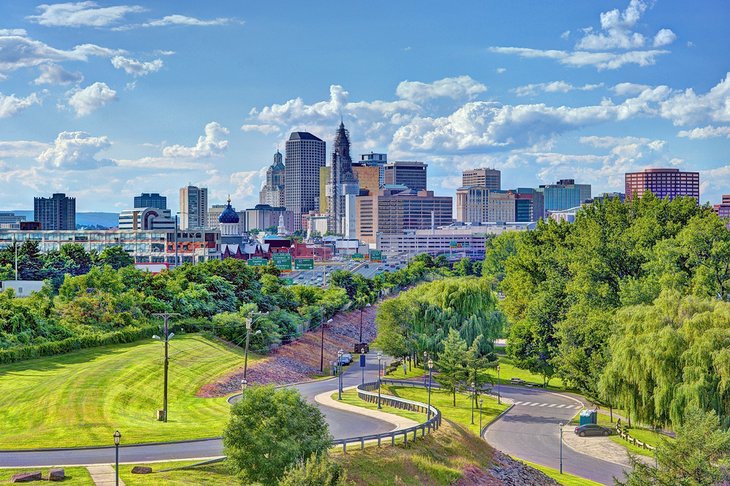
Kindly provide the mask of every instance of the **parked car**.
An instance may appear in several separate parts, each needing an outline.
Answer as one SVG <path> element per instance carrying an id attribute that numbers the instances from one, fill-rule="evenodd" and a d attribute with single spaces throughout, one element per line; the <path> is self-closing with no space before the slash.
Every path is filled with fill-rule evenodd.
<path id="1" fill-rule="evenodd" d="M 581 426 L 576 427 L 574 431 L 577 435 L 581 437 L 592 436 L 607 436 L 611 435 L 612 431 L 610 428 L 595 424 L 586 424 Z"/>
<path id="2" fill-rule="evenodd" d="M 343 365 L 349 365 L 353 360 L 352 355 L 349 353 L 344 353 L 340 358 L 339 364 Z"/>

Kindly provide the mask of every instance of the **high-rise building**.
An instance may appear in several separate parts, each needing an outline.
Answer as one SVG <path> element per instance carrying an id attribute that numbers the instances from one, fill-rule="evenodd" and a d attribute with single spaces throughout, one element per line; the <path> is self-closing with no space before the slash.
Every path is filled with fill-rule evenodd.
<path id="1" fill-rule="evenodd" d="M 76 226 L 75 213 L 75 198 L 67 197 L 62 193 L 54 193 L 51 198 L 46 198 L 38 197 L 34 198 L 34 220 L 40 223 L 43 230 L 75 230 Z"/>
<path id="2" fill-rule="evenodd" d="M 385 164 L 384 169 L 384 185 L 403 185 L 415 191 L 427 190 L 427 164 L 415 161 L 396 161 Z"/>
<path id="3" fill-rule="evenodd" d="M 319 185 L 319 168 L 326 165 L 326 146 L 325 142 L 308 132 L 292 132 L 286 144 L 285 179 L 285 201 L 286 209 L 292 212 L 294 216 L 293 231 L 302 230 L 301 219 L 302 214 L 306 214 L 310 211 L 318 209 L 320 196 Z"/>
<path id="4" fill-rule="evenodd" d="M 20 229 L 22 223 L 26 222 L 26 217 L 24 216 L 15 215 L 15 213 L 11 212 L 0 212 L 0 229 Z"/>
<path id="5" fill-rule="evenodd" d="M 180 229 L 203 229 L 208 227 L 208 192 L 207 188 L 201 188 L 190 185 L 180 189 Z"/>
<path id="6" fill-rule="evenodd" d="M 370 152 L 370 153 L 360 155 L 359 165 L 363 166 L 372 167 L 378 167 L 379 171 L 379 177 L 378 188 L 384 186 L 384 175 L 385 165 L 387 162 L 387 154 Z"/>
<path id="7" fill-rule="evenodd" d="M 346 200 L 348 196 L 356 196 L 359 191 L 358 182 L 352 170 L 352 160 L 350 154 L 350 147 L 349 134 L 341 121 L 335 137 L 330 168 L 329 181 L 327 187 L 327 200 L 328 228 L 330 233 L 341 235 L 345 233 Z"/>
<path id="8" fill-rule="evenodd" d="M 424 190 L 416 191 L 403 187 L 398 188 L 386 186 L 374 194 L 360 196 L 356 197 L 356 216 L 357 225 L 356 238 L 368 243 L 376 243 L 377 233 L 400 233 L 406 230 L 425 229 L 452 224 L 452 198 L 447 196 L 434 196 L 433 192 Z"/>
<path id="9" fill-rule="evenodd" d="M 544 209 L 545 213 L 552 211 L 560 211 L 580 206 L 585 201 L 591 198 L 591 184 L 576 184 L 573 179 L 561 179 L 554 184 L 544 185 L 540 185 L 537 191 L 542 192 L 544 199 Z"/>
<path id="10" fill-rule="evenodd" d="M 462 187 L 485 187 L 490 190 L 501 190 L 501 171 L 495 169 L 485 168 L 479 168 L 463 171 L 462 177 Z"/>
<path id="11" fill-rule="evenodd" d="M 143 193 L 139 196 L 134 196 L 134 208 L 148 208 L 167 209 L 167 198 L 164 196 L 162 196 L 158 193 Z"/>
<path id="12" fill-rule="evenodd" d="M 292 212 L 283 207 L 272 207 L 268 205 L 259 204 L 252 208 L 245 210 L 246 220 L 246 229 L 249 231 L 256 229 L 261 231 L 278 227 L 280 218 L 283 217 L 284 221 L 284 225 L 289 232 L 293 231 L 294 223 L 294 216 Z"/>
<path id="13" fill-rule="evenodd" d="M 544 194 L 532 188 L 517 188 L 515 192 L 515 222 L 536 222 L 544 217 Z"/>
<path id="14" fill-rule="evenodd" d="M 650 168 L 640 172 L 631 172 L 625 174 L 625 193 L 627 200 L 636 197 L 641 197 L 644 192 L 650 191 L 660 199 L 667 198 L 671 200 L 677 197 L 684 196 L 694 197 L 698 202 L 700 195 L 699 191 L 700 183 L 699 172 L 684 172 L 674 168 Z"/>
<path id="15" fill-rule="evenodd" d="M 352 169 L 357 179 L 360 190 L 364 190 L 373 193 L 377 192 L 381 186 L 381 171 L 379 167 L 375 166 L 370 166 L 358 164 L 353 164 Z"/>
<path id="16" fill-rule="evenodd" d="M 487 215 L 487 222 L 515 222 L 515 210 L 516 206 L 515 201 L 515 194 L 510 191 L 493 190 L 488 192 L 488 201 L 487 206 L 488 210 Z"/>
<path id="17" fill-rule="evenodd" d="M 277 150 L 274 156 L 273 163 L 267 170 L 266 175 L 266 183 L 264 187 L 260 192 L 259 201 L 262 204 L 267 204 L 276 207 L 280 207 L 285 205 L 285 197 L 284 193 L 285 187 L 285 168 L 282 154 Z"/>
<path id="18" fill-rule="evenodd" d="M 119 222 L 118 226 L 120 230 L 132 230 L 136 231 L 149 230 L 175 230 L 175 221 L 172 217 L 171 210 L 152 207 L 146 208 L 136 208 L 122 211 L 119 216 Z"/>
<path id="19" fill-rule="evenodd" d="M 327 216 L 328 211 L 328 198 L 326 197 L 327 191 L 327 185 L 329 184 L 330 176 L 330 166 L 325 166 L 319 168 L 319 194 L 323 197 L 319 197 L 319 214 Z"/>
<path id="20" fill-rule="evenodd" d="M 462 187 L 456 190 L 456 220 L 460 222 L 469 223 L 480 223 L 488 221 L 488 199 L 490 190 L 482 186 L 473 186 L 471 187 Z"/>
<path id="21" fill-rule="evenodd" d="M 718 215 L 720 217 L 726 220 L 728 229 L 730 229 L 730 194 L 722 196 L 721 203 L 712 207 Z"/>

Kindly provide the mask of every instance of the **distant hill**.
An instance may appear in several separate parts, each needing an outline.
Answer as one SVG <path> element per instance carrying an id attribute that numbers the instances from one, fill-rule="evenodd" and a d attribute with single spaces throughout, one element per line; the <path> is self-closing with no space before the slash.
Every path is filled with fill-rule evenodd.
<path id="1" fill-rule="evenodd" d="M 116 227 L 118 224 L 118 213 L 104 212 L 76 212 L 76 220 L 77 226 L 98 226 L 106 228 Z M 15 210 L 13 211 L 16 215 L 25 216 L 27 221 L 33 221 L 33 211 L 21 210 Z"/>

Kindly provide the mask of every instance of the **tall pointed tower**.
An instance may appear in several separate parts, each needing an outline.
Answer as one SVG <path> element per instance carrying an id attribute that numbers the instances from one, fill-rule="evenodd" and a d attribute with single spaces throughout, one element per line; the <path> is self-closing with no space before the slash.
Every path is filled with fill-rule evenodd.
<path id="1" fill-rule="evenodd" d="M 349 135 L 342 120 L 335 137 L 330 170 L 330 178 L 327 186 L 328 208 L 328 231 L 332 233 L 341 235 L 345 233 L 346 201 L 346 195 L 356 195 L 359 190 L 358 181 L 352 170 L 352 160 L 350 154 L 350 146 Z"/>

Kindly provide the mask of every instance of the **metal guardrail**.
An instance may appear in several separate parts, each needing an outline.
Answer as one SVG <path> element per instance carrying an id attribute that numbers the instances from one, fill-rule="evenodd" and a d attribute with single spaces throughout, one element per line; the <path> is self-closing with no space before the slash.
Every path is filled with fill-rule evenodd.
<path id="1" fill-rule="evenodd" d="M 431 405 L 431 419 L 417 425 L 404 429 L 376 434 L 333 440 L 333 446 L 342 446 L 343 453 L 347 453 L 347 444 L 360 444 L 360 448 L 364 450 L 366 442 L 376 440 L 379 448 L 384 439 L 390 439 L 391 445 L 395 445 L 396 439 L 401 436 L 406 444 L 410 435 L 415 442 L 419 432 L 422 438 L 428 433 L 439 428 L 441 424 L 441 412 L 435 407 Z M 428 405 L 420 402 L 381 394 L 380 404 L 395 408 L 427 414 Z M 370 382 L 356 386 L 358 397 L 363 400 L 372 403 L 378 403 L 378 393 L 371 390 L 378 390 L 378 382 Z"/>

